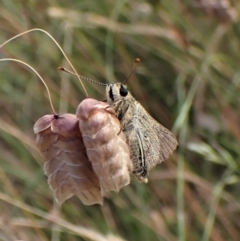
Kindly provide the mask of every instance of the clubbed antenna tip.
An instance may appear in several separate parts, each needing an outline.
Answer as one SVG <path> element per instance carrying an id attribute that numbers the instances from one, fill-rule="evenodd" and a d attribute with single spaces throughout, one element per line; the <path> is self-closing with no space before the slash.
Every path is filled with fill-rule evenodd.
<path id="1" fill-rule="evenodd" d="M 57 70 L 65 71 L 63 70 L 66 70 L 62 67 L 58 67 Z"/>
<path id="2" fill-rule="evenodd" d="M 130 73 L 126 79 L 122 82 L 121 81 L 122 84 L 126 83 L 134 71 L 136 67 L 137 63 L 141 62 L 140 61 L 140 58 L 136 58 L 134 64 Z"/>

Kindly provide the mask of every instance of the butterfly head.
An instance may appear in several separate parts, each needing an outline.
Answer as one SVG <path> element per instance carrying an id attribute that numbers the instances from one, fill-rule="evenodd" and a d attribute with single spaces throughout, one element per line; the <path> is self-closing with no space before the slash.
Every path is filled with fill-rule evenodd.
<path id="1" fill-rule="evenodd" d="M 121 100 L 125 98 L 129 95 L 129 92 L 127 88 L 124 84 L 120 83 L 110 83 L 112 84 L 107 84 L 106 89 L 106 94 L 107 102 L 110 104 L 116 101 Z"/>

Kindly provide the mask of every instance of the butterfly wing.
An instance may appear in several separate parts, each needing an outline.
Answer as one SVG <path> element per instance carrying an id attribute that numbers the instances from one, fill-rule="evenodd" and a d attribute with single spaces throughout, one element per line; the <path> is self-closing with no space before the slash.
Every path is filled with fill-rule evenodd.
<path id="1" fill-rule="evenodd" d="M 170 155 L 176 148 L 178 143 L 175 137 L 172 132 L 163 126 L 150 116 L 146 110 L 136 101 L 134 103 L 134 107 L 130 108 L 134 110 L 133 117 L 128 124 L 129 127 L 135 127 L 133 128 L 128 128 L 131 130 L 127 130 L 126 135 L 128 139 L 128 143 L 130 148 L 131 156 L 134 165 L 134 169 L 133 173 L 137 176 L 140 181 L 147 182 L 146 176 L 148 175 L 148 171 L 158 164 L 167 159 Z"/>
<path id="2" fill-rule="evenodd" d="M 176 138 L 172 132 L 163 126 L 159 123 L 138 103 L 138 106 L 139 118 L 144 119 L 144 121 L 139 120 L 140 125 L 139 126 L 143 125 L 145 130 L 144 135 L 146 142 L 146 146 L 144 150 L 147 151 L 149 150 L 149 145 L 153 146 L 154 152 L 154 156 L 152 160 L 149 160 L 149 170 L 157 164 L 160 163 L 168 158 L 176 148 L 178 144 Z"/>

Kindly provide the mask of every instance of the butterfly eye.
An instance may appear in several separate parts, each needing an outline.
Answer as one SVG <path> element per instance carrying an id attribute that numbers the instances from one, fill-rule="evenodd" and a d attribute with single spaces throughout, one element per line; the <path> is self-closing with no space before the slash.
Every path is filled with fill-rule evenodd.
<path id="1" fill-rule="evenodd" d="M 120 90 L 120 94 L 121 96 L 125 96 L 129 93 L 128 92 L 127 88 L 122 85 L 121 85 Z"/>

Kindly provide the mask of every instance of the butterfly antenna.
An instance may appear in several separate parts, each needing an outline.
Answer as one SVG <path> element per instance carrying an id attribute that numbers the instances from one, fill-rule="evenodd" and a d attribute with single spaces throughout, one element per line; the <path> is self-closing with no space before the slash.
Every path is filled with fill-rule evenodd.
<path id="1" fill-rule="evenodd" d="M 57 69 L 73 75 L 80 77 L 80 78 L 88 81 L 94 83 L 101 85 L 106 86 L 107 84 L 99 82 L 84 76 L 82 76 L 70 71 L 67 69 L 63 67 L 58 67 Z"/>
<path id="2" fill-rule="evenodd" d="M 42 32 L 48 36 L 56 45 L 62 53 L 65 58 L 73 70 L 76 74 L 77 78 L 78 77 L 80 84 L 81 84 L 84 91 L 87 97 L 88 95 L 88 94 L 85 87 L 82 82 L 80 77 L 77 73 L 77 72 L 72 64 L 65 53 L 61 47 L 51 34 L 50 34 L 46 31 L 42 29 L 36 28 L 32 29 L 31 29 L 23 32 L 19 34 L 14 36 L 6 41 L 4 43 L 0 44 L 0 48 L 1 48 L 5 45 L 12 41 L 13 40 L 21 36 L 31 32 L 36 31 Z"/>
<path id="3" fill-rule="evenodd" d="M 120 83 L 122 84 L 126 83 L 131 76 L 135 69 L 137 65 L 140 61 L 140 58 L 136 58 L 134 64 L 130 73 L 126 79 L 122 82 Z"/>

